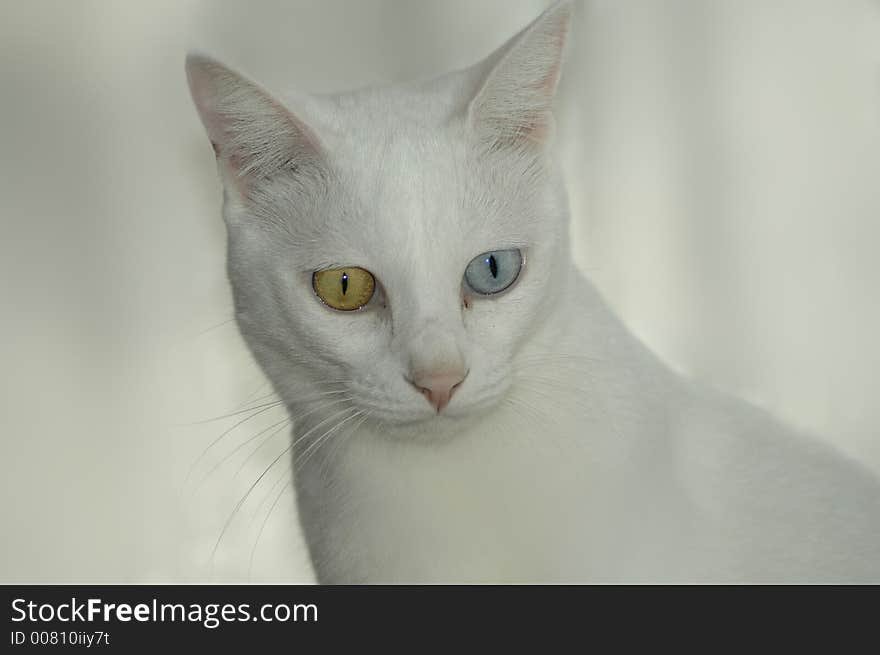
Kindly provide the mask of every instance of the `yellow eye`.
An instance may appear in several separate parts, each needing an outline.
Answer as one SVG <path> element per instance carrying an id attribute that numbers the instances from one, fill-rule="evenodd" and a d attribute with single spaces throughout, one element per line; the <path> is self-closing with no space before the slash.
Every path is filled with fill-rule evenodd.
<path id="1" fill-rule="evenodd" d="M 359 309 L 367 304 L 374 293 L 375 283 L 373 275 L 364 269 L 356 267 L 347 267 L 317 271 L 313 274 L 312 281 L 315 292 L 324 303 L 335 309 L 343 311 L 351 311 Z"/>

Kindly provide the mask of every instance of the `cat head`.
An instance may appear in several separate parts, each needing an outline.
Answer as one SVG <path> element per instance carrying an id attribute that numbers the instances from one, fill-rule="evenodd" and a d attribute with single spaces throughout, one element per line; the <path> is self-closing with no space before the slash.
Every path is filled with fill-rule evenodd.
<path id="1" fill-rule="evenodd" d="M 355 409 L 388 426 L 455 421 L 496 404 L 511 384 L 514 359 L 552 309 L 569 269 L 566 200 L 550 150 L 553 131 L 552 105 L 560 71 L 570 12 L 568 2 L 555 5 L 479 65 L 424 83 L 280 101 L 255 84 L 209 58 L 193 54 L 186 60 L 190 90 L 216 153 L 224 191 L 224 215 L 228 230 L 228 268 L 240 330 L 278 391 L 290 406 L 322 402 Z"/>

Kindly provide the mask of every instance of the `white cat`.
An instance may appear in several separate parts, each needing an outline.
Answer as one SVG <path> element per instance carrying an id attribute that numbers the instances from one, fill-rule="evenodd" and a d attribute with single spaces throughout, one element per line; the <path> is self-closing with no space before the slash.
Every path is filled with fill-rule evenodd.
<path id="1" fill-rule="evenodd" d="M 191 55 L 186 63 L 191 91 L 217 155 L 225 193 L 229 272 L 240 330 L 294 419 L 292 450 L 301 521 L 320 582 L 793 581 L 880 582 L 880 485 L 870 474 L 819 443 L 793 433 L 756 408 L 696 386 L 670 371 L 629 333 L 570 261 L 566 196 L 552 153 L 552 102 L 560 71 L 571 9 L 563 2 L 549 10 L 485 61 L 428 83 L 281 101 L 208 57 Z"/>

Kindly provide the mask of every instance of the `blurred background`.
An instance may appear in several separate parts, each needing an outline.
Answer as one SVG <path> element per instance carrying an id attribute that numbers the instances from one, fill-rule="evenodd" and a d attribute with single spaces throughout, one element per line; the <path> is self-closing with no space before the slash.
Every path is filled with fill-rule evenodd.
<path id="1" fill-rule="evenodd" d="M 187 49 L 205 50 L 276 91 L 324 92 L 431 76 L 478 61 L 537 15 L 546 0 L 291 0 L 9 1 L 0 1 L 0 286 L 2 290 L 0 428 L 0 582 L 312 581 L 297 526 L 286 458 L 269 467 L 286 444 L 282 409 L 262 408 L 268 389 L 236 332 L 225 275 L 221 194 L 211 149 L 188 95 L 182 63 Z M 560 151 L 569 184 L 576 258 L 632 329 L 675 368 L 753 401 L 880 472 L 880 298 L 880 3 L 875 0 L 597 0 L 576 2 L 573 41 L 559 99 Z"/>

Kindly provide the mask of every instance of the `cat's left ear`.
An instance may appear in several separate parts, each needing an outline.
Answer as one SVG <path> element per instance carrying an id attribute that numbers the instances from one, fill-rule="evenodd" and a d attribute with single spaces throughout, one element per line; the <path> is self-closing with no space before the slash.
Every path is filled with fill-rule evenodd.
<path id="1" fill-rule="evenodd" d="M 191 53 L 186 59 L 186 69 L 190 90 L 200 117 L 214 148 L 225 184 L 231 186 L 243 196 L 247 196 L 255 181 L 283 170 L 301 171 L 318 166 L 322 160 L 318 139 L 310 129 L 284 106 L 256 84 L 209 57 Z"/>
<path id="2" fill-rule="evenodd" d="M 475 130 L 493 148 L 508 146 L 540 146 L 546 142 L 552 129 L 552 106 L 560 74 L 571 15 L 571 6 L 568 0 L 555 4 L 489 57 L 483 65 L 488 71 L 477 94 L 468 106 L 468 119 Z"/>

